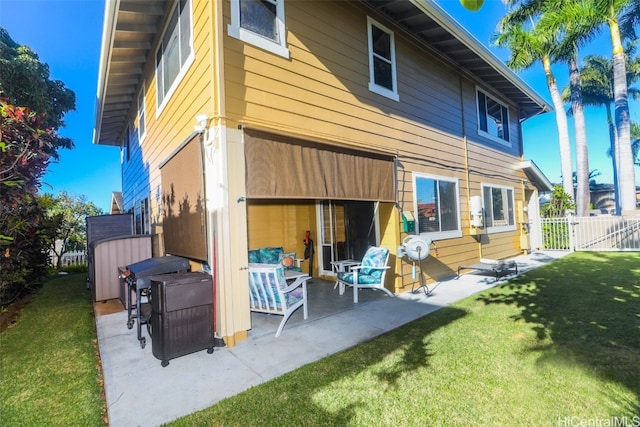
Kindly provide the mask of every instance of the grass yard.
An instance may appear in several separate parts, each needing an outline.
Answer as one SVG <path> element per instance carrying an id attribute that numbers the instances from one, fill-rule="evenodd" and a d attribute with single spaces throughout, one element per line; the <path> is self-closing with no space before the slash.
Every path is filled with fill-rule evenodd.
<path id="1" fill-rule="evenodd" d="M 0 426 L 104 426 L 103 413 L 105 404 L 101 388 L 97 355 L 95 321 L 88 292 L 85 288 L 86 274 L 78 274 L 67 276 L 61 276 L 48 282 L 23 310 L 16 324 L 0 334 Z"/>
<path id="2" fill-rule="evenodd" d="M 224 425 L 229 426 L 427 426 L 640 426 L 640 253 L 575 253 L 469 298 L 356 347 L 304 367 L 171 423 L 176 426 Z M 25 309 L 15 325 L 0 334 L 0 426 L 103 426 L 104 408 L 96 348 L 95 324 L 84 275 L 73 275 L 50 280 Z M 225 387 L 214 382 L 211 387 Z"/>
<path id="3" fill-rule="evenodd" d="M 338 425 L 373 426 L 569 426 L 640 425 L 640 253 L 576 253 L 439 311 L 364 344 L 309 365 L 176 421 L 173 426 L 219 425 L 232 426 L 315 426 Z"/>

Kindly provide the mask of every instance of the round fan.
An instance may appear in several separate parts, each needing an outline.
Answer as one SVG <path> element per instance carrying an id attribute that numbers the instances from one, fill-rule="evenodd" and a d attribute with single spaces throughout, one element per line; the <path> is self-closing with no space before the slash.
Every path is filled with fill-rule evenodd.
<path id="1" fill-rule="evenodd" d="M 403 241 L 403 246 L 404 252 L 409 259 L 416 261 L 421 261 L 425 259 L 429 256 L 430 250 L 430 245 L 432 244 L 432 240 L 430 238 L 418 235 L 408 235 Z"/>

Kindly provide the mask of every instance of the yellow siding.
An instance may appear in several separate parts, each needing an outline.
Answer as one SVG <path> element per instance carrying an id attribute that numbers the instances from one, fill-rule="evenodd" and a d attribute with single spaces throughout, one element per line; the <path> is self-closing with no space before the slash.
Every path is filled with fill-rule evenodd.
<path id="1" fill-rule="evenodd" d="M 520 160 L 518 112 L 512 105 L 510 127 L 512 146 L 506 148 L 477 134 L 476 85 L 491 94 L 491 88 L 462 77 L 459 71 L 427 53 L 381 17 L 352 2 L 287 2 L 285 6 L 288 46 L 292 58 L 286 59 L 229 37 L 225 38 L 226 109 L 229 122 L 310 138 L 393 152 L 397 153 L 399 161 L 398 200 L 401 210 L 413 210 L 412 171 L 458 179 L 463 237 L 438 242 L 439 253 L 424 261 L 424 271 L 430 281 L 453 275 L 458 265 L 476 262 L 481 256 L 502 258 L 517 254 L 519 231 L 493 234 L 480 239 L 470 236 L 468 201 L 471 195 L 481 194 L 482 183 L 514 187 L 516 200 L 522 200 L 521 172 L 515 172 L 515 164 Z M 366 14 L 394 30 L 400 103 L 368 91 L 369 80 Z M 285 205 L 279 208 L 269 205 L 268 210 L 277 212 L 265 229 L 258 230 L 250 219 L 267 213 L 249 210 L 249 247 L 256 247 L 268 242 L 289 241 L 289 231 L 276 224 L 284 218 L 288 218 Z M 396 247 L 404 236 L 399 233 L 401 225 L 399 215 L 395 212 L 379 222 L 386 226 L 382 241 L 393 250 L 397 290 L 411 287 L 411 266 L 394 258 Z M 229 8 L 225 6 L 225 21 L 229 22 Z"/>
<path id="2" fill-rule="evenodd" d="M 194 11 L 194 44 L 195 60 L 191 66 L 159 116 L 156 105 L 155 52 L 157 46 L 154 47 L 145 67 L 144 78 L 146 93 L 146 124 L 147 134 L 141 145 L 142 157 L 141 161 L 149 173 L 150 194 L 148 195 L 150 204 L 152 232 L 161 233 L 162 218 L 160 214 L 160 201 L 157 195 L 160 191 L 160 172 L 159 165 L 168 158 L 175 149 L 191 134 L 196 123 L 195 116 L 200 113 L 214 114 L 213 107 L 213 91 L 211 74 L 212 62 L 212 53 L 210 49 L 210 42 L 212 26 L 209 16 L 210 2 L 202 2 L 194 1 L 193 5 Z M 154 247 L 154 255 L 162 255 L 163 248 L 160 240 Z"/>
<path id="3" fill-rule="evenodd" d="M 317 241 L 314 235 L 317 228 L 315 202 L 278 201 L 274 202 L 268 202 L 248 201 L 247 206 L 248 249 L 256 249 L 263 247 L 283 247 L 285 252 L 295 252 L 297 258 L 304 258 L 305 246 L 303 242 L 307 230 L 311 231 L 313 240 Z M 309 259 L 302 263 L 303 271 L 308 271 L 309 265 Z M 314 262 L 314 270 L 317 275 L 317 262 Z"/>

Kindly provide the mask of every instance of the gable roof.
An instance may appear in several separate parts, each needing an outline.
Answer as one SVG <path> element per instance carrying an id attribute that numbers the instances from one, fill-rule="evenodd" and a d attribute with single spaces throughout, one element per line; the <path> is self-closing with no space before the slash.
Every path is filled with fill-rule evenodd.
<path id="1" fill-rule="evenodd" d="M 173 2 L 153 0 L 106 0 L 96 103 L 96 113 L 93 140 L 94 144 L 119 146 L 131 112 L 131 108 L 135 108 L 135 101 L 145 65 L 166 9 Z M 365 4 L 385 15 L 391 20 L 397 23 L 418 40 L 430 51 L 444 58 L 465 73 L 484 82 L 520 106 L 519 119 L 523 120 L 553 108 L 491 52 L 432 0 L 360 0 Z"/>

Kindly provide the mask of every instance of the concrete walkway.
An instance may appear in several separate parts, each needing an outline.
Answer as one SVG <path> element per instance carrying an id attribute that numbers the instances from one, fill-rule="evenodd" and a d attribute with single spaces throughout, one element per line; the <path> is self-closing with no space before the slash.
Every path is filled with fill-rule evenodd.
<path id="1" fill-rule="evenodd" d="M 281 317 L 252 313 L 252 329 L 247 340 L 241 342 L 234 348 L 216 348 L 213 354 L 202 351 L 171 360 L 169 365 L 163 368 L 153 355 L 149 337 L 143 350 L 138 343 L 136 327 L 130 330 L 126 326 L 127 313 L 123 311 L 97 316 L 97 331 L 103 369 L 109 420 L 112 427 L 135 426 L 156 426 L 210 406 L 223 399 L 234 395 L 312 362 L 354 346 L 497 284 L 494 276 L 471 273 L 430 285 L 431 294 L 427 297 L 423 291 L 403 293 L 392 299 L 380 292 L 360 291 L 361 302 L 353 305 L 351 288 L 342 296 L 328 284 L 315 283 L 309 286 L 323 286 L 322 292 L 334 298 L 339 307 L 331 312 L 322 312 L 319 307 L 314 310 L 314 300 L 309 297 L 309 318 L 303 321 L 300 309 L 291 317 L 279 338 L 273 338 Z M 520 272 L 525 272 L 565 255 L 567 252 L 538 252 L 515 258 Z"/>

